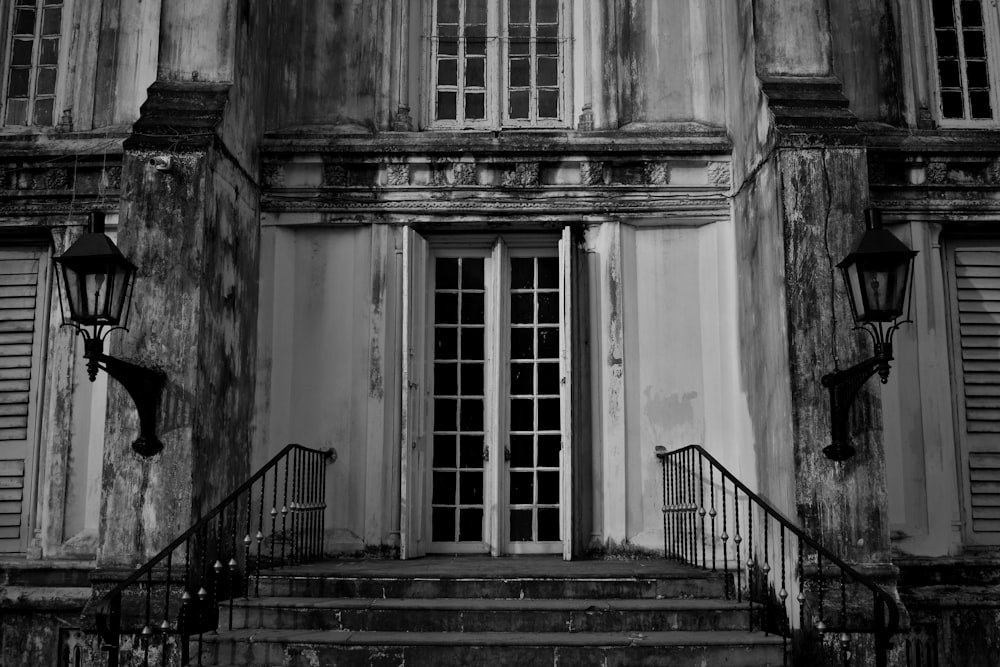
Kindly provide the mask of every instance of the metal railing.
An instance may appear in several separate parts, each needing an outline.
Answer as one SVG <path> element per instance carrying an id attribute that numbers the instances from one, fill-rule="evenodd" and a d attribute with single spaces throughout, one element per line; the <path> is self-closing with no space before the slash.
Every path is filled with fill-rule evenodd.
<path id="1" fill-rule="evenodd" d="M 96 622 L 109 667 L 118 667 L 124 652 L 127 664 L 164 665 L 189 664 L 192 638 L 197 635 L 197 664 L 201 666 L 203 634 L 218 629 L 228 600 L 228 625 L 232 627 L 234 599 L 258 594 L 260 569 L 304 563 L 323 557 L 326 464 L 336 458 L 333 450 L 319 451 L 291 443 L 174 541 L 103 596 L 95 606 Z"/>
<path id="2" fill-rule="evenodd" d="M 691 445 L 671 452 L 660 446 L 655 449 L 662 468 L 662 506 L 665 556 L 685 563 L 725 573 L 726 597 L 749 605 L 749 630 L 760 630 L 782 636 L 786 666 L 789 659 L 789 641 L 798 665 L 816 647 L 815 639 L 832 636 L 845 666 L 852 656 L 851 635 L 872 635 L 876 667 L 886 667 L 891 638 L 899 630 L 899 610 L 894 598 L 870 578 L 855 569 L 814 540 L 746 486 L 699 445 Z"/>

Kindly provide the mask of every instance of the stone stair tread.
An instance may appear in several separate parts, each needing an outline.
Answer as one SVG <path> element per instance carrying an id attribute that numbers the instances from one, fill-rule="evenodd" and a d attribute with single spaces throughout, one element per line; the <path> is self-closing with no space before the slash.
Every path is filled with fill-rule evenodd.
<path id="1" fill-rule="evenodd" d="M 748 603 L 731 600 L 705 598 L 645 598 L 623 599 L 606 598 L 600 599 L 568 598 L 559 599 L 541 598 L 508 599 L 476 598 L 347 598 L 325 597 L 306 598 L 295 596 L 272 596 L 257 598 L 241 598 L 233 601 L 234 605 L 249 608 L 364 609 L 392 609 L 396 610 L 419 609 L 443 610 L 562 611 L 711 611 L 744 610 Z"/>
<path id="2" fill-rule="evenodd" d="M 599 647 L 740 646 L 781 646 L 784 640 L 779 636 L 753 632 L 727 630 L 705 631 L 607 632 L 590 633 L 586 632 L 409 632 L 317 630 L 284 630 L 255 629 L 222 631 L 215 635 L 204 635 L 204 641 L 226 641 L 256 643 L 347 645 L 360 646 L 589 646 Z"/>
<path id="3" fill-rule="evenodd" d="M 646 578 L 671 579 L 712 579 L 724 576 L 722 571 L 715 572 L 660 559 L 625 561 L 567 561 L 550 557 L 522 557 L 484 560 L 473 557 L 452 558 L 442 557 L 428 557 L 414 560 L 342 559 L 321 561 L 314 563 L 264 569 L 260 573 L 262 577 L 326 578 L 339 577 L 382 579 L 477 580 L 501 578 L 505 580 L 533 579 L 538 578 L 595 581 Z"/>

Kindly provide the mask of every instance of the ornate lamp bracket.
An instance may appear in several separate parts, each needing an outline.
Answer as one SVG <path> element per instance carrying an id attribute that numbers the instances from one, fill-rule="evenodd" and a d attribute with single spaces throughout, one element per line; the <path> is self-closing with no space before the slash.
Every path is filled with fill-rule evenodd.
<path id="1" fill-rule="evenodd" d="M 103 340 L 99 338 L 86 338 L 85 343 L 85 351 L 84 356 L 87 360 L 88 371 L 93 379 L 98 369 L 103 370 L 122 385 L 134 402 L 139 418 L 139 436 L 132 442 L 132 449 L 142 456 L 147 457 L 155 455 L 163 449 L 163 445 L 156 434 L 156 418 L 167 376 L 161 371 L 147 368 L 110 356 L 103 353 Z"/>

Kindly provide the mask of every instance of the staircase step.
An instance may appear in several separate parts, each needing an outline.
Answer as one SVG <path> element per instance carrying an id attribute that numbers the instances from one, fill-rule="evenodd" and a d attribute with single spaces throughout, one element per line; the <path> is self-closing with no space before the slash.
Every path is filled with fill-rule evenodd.
<path id="1" fill-rule="evenodd" d="M 372 561 L 336 561 L 295 567 L 266 570 L 258 578 L 259 596 L 346 598 L 485 598 L 497 599 L 550 598 L 598 599 L 613 598 L 723 598 L 726 590 L 726 576 L 721 572 L 703 571 L 662 561 L 638 561 L 627 564 L 614 563 L 612 568 L 602 561 L 575 563 L 570 567 L 555 559 L 503 562 L 496 572 L 484 571 L 483 563 L 427 559 L 427 564 L 401 560 L 391 563 Z"/>
<path id="2" fill-rule="evenodd" d="M 202 659 L 205 665 L 248 664 L 263 667 L 290 665 L 335 665 L 339 667 L 406 666 L 452 667 L 488 664 L 492 667 L 558 665 L 620 667 L 640 665 L 644 667 L 703 667 L 707 665 L 726 665 L 730 667 L 762 667 L 781 664 L 784 648 L 780 637 L 737 631 L 693 632 L 682 631 L 597 633 L 583 632 L 373 632 L 242 629 L 204 636 Z"/>
<path id="3" fill-rule="evenodd" d="M 444 598 L 420 599 L 267 597 L 234 600 L 231 626 L 235 629 L 256 628 L 368 631 L 535 632 L 593 632 L 689 630 L 742 630 L 748 627 L 749 612 L 746 605 L 733 601 L 706 599 L 506 599 Z M 229 625 L 228 610 L 224 608 L 219 616 L 223 626 Z"/>

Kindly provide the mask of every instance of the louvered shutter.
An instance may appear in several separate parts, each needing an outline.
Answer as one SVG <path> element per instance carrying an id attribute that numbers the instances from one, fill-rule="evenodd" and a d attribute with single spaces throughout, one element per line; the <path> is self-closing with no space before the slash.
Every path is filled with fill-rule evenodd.
<path id="1" fill-rule="evenodd" d="M 0 252 L 0 552 L 22 551 L 25 546 L 31 463 L 34 452 L 37 415 L 37 398 L 40 376 L 39 363 L 45 308 L 42 252 L 31 248 L 2 248 Z"/>
<path id="2" fill-rule="evenodd" d="M 959 439 L 961 467 L 966 476 L 964 480 L 967 539 L 973 544 L 1000 544 L 1000 242 L 968 241 L 953 245 L 953 310 L 958 376 L 961 386 L 959 393 Z"/>

